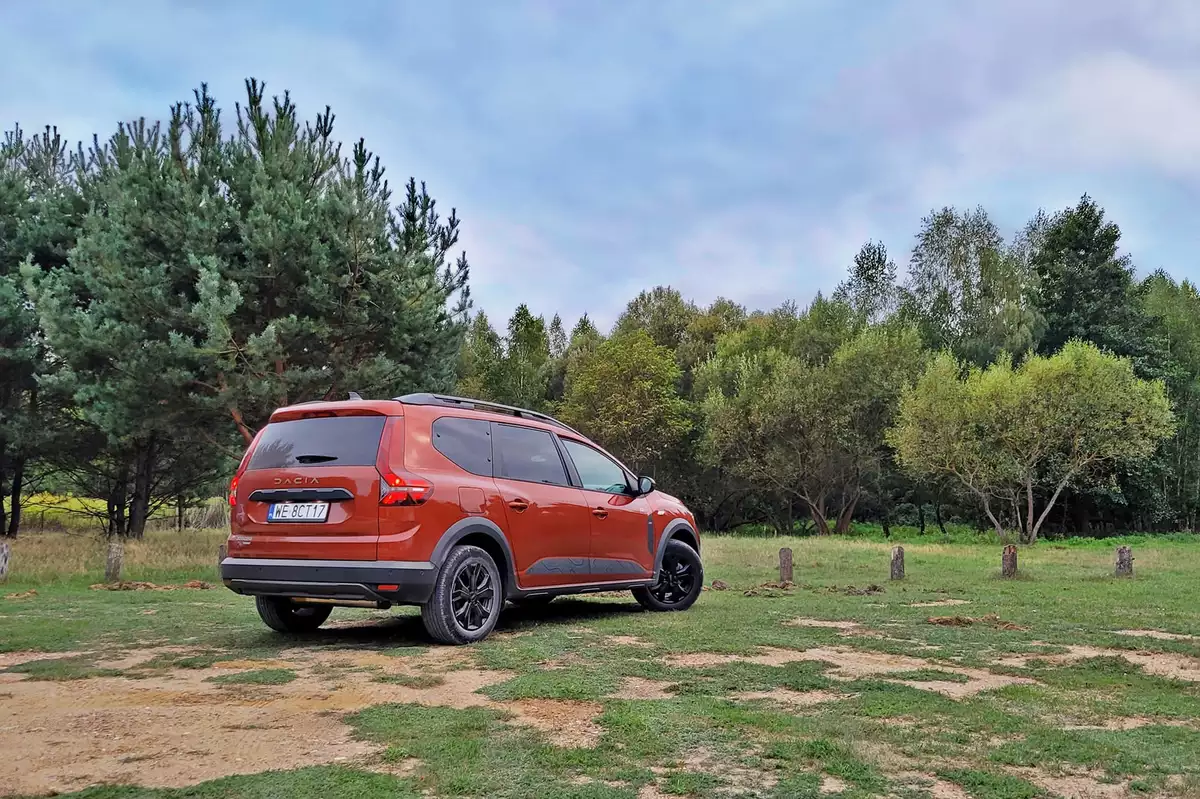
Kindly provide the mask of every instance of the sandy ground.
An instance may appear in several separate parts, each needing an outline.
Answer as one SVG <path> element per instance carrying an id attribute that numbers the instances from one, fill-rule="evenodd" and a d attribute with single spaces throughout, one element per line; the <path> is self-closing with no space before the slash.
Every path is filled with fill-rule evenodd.
<path id="1" fill-rule="evenodd" d="M 498 710 L 509 723 L 539 730 L 556 746 L 595 747 L 604 732 L 596 720 L 604 708 L 602 702 L 561 700 L 495 701 L 477 691 L 513 677 L 511 672 L 478 669 L 468 649 L 434 648 L 421 654 L 397 656 L 360 648 L 296 647 L 271 660 L 228 660 L 204 669 L 150 670 L 142 678 L 109 676 L 58 682 L 29 680 L 22 673 L 0 675 L 0 795 L 65 792 L 100 783 L 129 783 L 152 787 L 181 787 L 224 776 L 331 763 L 348 763 L 383 771 L 412 770 L 417 763 L 384 764 L 377 746 L 354 739 L 343 715 L 386 702 L 458 708 L 483 707 Z M 761 648 L 746 656 L 704 652 L 666 654 L 659 661 L 681 670 L 679 680 L 687 680 L 686 670 L 738 662 L 777 666 L 798 662 L 823 662 L 832 680 L 883 679 L 960 699 L 1005 686 L 1034 683 L 1034 678 L 909 656 L 828 645 L 805 649 Z M 1152 675 L 1200 682 L 1200 660 L 1179 654 L 1071 645 L 1055 653 L 1008 656 L 995 664 L 1010 670 L 1041 664 L 1060 665 L 1097 657 L 1121 657 Z M 1048 791 L 1068 797 L 1120 797 L 1127 786 L 1103 784 L 1091 773 L 1065 776 L 1029 772 L 1028 778 Z M 802 692 L 780 689 L 732 695 L 734 701 L 765 702 L 793 712 L 818 712 L 819 705 L 847 698 L 848 694 L 832 690 Z M 675 683 L 629 677 L 607 699 L 630 701 L 671 700 Z M 211 678 L 264 668 L 288 668 L 297 674 L 293 681 L 278 685 L 227 685 Z M 180 647 L 145 648 L 96 663 L 103 668 L 133 670 L 160 656 L 196 654 Z M 714 760 L 702 751 L 683 766 L 695 769 L 717 768 L 730 784 L 761 785 L 762 776 Z M 913 778 L 938 799 L 963 799 L 962 790 L 927 774 L 913 773 Z M 797 619 L 791 626 L 827 628 L 841 633 L 863 633 L 856 623 Z M 0 656 L 0 668 L 36 660 L 87 654 L 6 653 Z M 438 684 L 419 689 L 377 679 L 390 676 L 437 676 Z M 953 673 L 959 680 L 906 680 L 905 672 L 931 669 Z M 1134 729 L 1150 719 L 1106 720 L 1100 729 Z M 607 642 L 636 650 L 649 645 L 634 636 L 612 636 Z M 1122 631 L 1130 637 L 1174 640 L 1173 633 Z M 830 776 L 823 790 L 836 794 L 839 783 Z M 659 788 L 647 786 L 642 796 L 655 797 Z"/>

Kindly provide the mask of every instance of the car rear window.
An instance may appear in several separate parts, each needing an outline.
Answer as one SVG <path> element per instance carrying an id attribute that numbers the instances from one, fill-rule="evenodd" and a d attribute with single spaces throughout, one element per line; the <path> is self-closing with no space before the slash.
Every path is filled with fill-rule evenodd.
<path id="1" fill-rule="evenodd" d="M 493 476 L 492 465 L 492 446 L 489 421 L 452 417 L 441 417 L 432 424 L 433 442 L 434 448 L 464 470 L 475 474 L 489 477 Z"/>
<path id="2" fill-rule="evenodd" d="M 351 417 L 322 417 L 270 423 L 265 429 L 248 465 L 249 470 L 319 466 L 366 466 L 375 464 L 379 445 L 386 420 L 383 416 L 355 416 Z"/>

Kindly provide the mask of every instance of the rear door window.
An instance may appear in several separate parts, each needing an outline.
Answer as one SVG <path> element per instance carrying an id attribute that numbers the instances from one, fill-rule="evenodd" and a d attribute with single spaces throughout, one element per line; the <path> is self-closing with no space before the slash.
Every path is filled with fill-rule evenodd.
<path id="1" fill-rule="evenodd" d="M 270 423 L 266 428 L 247 466 L 248 470 L 287 468 L 301 468 L 311 466 L 370 466 L 376 463 L 378 448 L 386 420 L 384 416 L 355 416 L 351 417 L 322 417 Z"/>
<path id="2" fill-rule="evenodd" d="M 449 417 L 441 417 L 432 424 L 433 442 L 435 449 L 464 470 L 474 474 L 489 477 L 493 476 L 492 465 L 491 423 L 483 420 Z"/>
<path id="3" fill-rule="evenodd" d="M 495 461 L 495 476 L 508 479 L 564 486 L 569 485 L 564 465 L 551 434 L 545 431 L 518 426 L 493 423 L 493 450 Z"/>

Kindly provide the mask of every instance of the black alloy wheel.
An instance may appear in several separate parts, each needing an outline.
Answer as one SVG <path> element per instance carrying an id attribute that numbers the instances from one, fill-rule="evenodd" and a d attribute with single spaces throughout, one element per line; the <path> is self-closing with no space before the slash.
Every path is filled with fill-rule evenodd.
<path id="1" fill-rule="evenodd" d="M 652 586 L 635 588 L 632 592 L 636 600 L 645 608 L 656 611 L 682 611 L 690 607 L 700 595 L 704 581 L 703 567 L 698 553 L 691 547 L 679 540 L 670 540 L 667 545 L 659 570 L 658 580 Z"/>
<path id="2" fill-rule="evenodd" d="M 451 600 L 451 606 L 456 622 L 465 632 L 472 633 L 481 629 L 492 614 L 497 598 L 497 591 L 490 574 L 482 562 L 472 561 L 463 566 L 455 577 Z"/>

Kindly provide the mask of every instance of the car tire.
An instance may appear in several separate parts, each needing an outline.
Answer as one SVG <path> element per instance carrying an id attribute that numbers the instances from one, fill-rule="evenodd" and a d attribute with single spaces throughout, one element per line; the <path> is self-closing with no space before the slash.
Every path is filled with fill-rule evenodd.
<path id="1" fill-rule="evenodd" d="M 258 596 L 256 600 L 256 607 L 261 618 L 266 625 L 277 632 L 286 633 L 308 633 L 316 631 L 328 618 L 332 611 L 332 607 L 327 605 L 313 605 L 299 604 L 286 597 Z"/>
<path id="2" fill-rule="evenodd" d="M 439 643 L 457 645 L 473 643 L 484 639 L 495 626 L 504 602 L 502 580 L 494 560 L 486 551 L 478 547 L 466 545 L 453 548 L 443 564 L 429 600 L 421 606 L 422 621 L 429 635 Z"/>
<path id="3" fill-rule="evenodd" d="M 703 566 L 699 555 L 692 547 L 674 538 L 667 544 L 659 571 L 658 581 L 652 586 L 632 589 L 633 597 L 646 609 L 654 611 L 682 611 L 688 609 L 700 595 L 704 583 Z"/>

